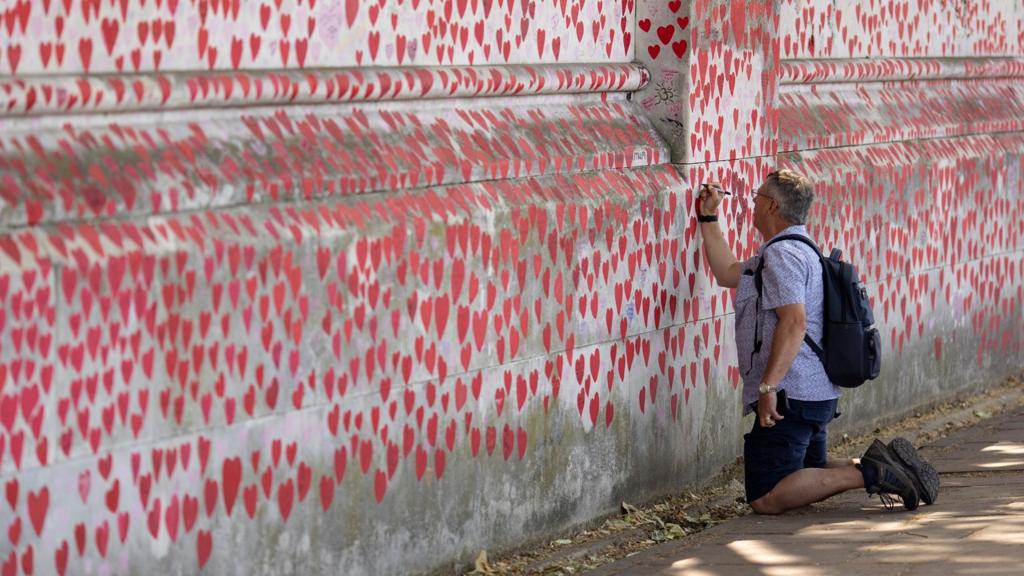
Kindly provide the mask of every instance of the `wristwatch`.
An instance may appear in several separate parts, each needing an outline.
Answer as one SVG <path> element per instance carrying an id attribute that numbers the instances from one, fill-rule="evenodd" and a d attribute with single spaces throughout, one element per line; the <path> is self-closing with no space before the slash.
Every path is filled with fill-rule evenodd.
<path id="1" fill-rule="evenodd" d="M 769 385 L 766 383 L 762 382 L 758 389 L 759 394 L 765 394 L 774 393 L 778 392 L 778 385 Z"/>

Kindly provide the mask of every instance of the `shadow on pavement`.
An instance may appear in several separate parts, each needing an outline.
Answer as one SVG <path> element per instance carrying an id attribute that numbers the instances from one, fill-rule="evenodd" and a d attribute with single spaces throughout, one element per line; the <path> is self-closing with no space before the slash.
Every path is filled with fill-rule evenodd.
<path id="1" fill-rule="evenodd" d="M 861 491 L 852 491 L 814 506 L 775 517 L 751 515 L 728 521 L 686 541 L 667 543 L 587 573 L 591 576 L 627 574 L 682 575 L 848 576 L 853 575 L 953 575 L 1024 574 L 1024 410 L 1015 410 L 954 434 L 921 450 L 941 473 L 942 486 L 938 502 L 911 512 L 886 510 L 876 497 L 870 499 Z"/>

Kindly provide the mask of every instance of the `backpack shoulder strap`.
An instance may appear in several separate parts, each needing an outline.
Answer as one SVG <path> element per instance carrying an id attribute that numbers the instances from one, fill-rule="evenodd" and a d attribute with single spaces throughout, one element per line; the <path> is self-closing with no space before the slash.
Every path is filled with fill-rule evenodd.
<path id="1" fill-rule="evenodd" d="M 819 248 L 815 242 L 806 236 L 798 234 L 787 234 L 770 240 L 765 246 L 765 248 L 780 241 L 789 240 L 794 240 L 799 241 L 811 247 L 821 258 L 823 256 Z"/>
<path id="2" fill-rule="evenodd" d="M 790 240 L 795 240 L 803 243 L 813 248 L 822 264 L 824 275 L 824 257 L 816 244 L 810 239 L 805 236 L 797 234 L 788 234 L 770 240 L 762 249 L 761 253 L 755 273 L 755 286 L 759 297 L 761 296 L 763 286 L 762 279 L 762 275 L 764 264 L 764 254 L 766 249 L 773 244 L 781 241 Z"/>

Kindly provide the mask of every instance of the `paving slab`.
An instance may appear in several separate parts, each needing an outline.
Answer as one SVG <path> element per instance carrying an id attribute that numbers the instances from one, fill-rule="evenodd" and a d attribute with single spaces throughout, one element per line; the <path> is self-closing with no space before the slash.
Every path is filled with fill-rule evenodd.
<path id="1" fill-rule="evenodd" d="M 1017 409 L 957 432 L 920 450 L 939 469 L 942 486 L 938 500 L 933 506 L 921 506 L 914 512 L 886 510 L 877 498 L 869 498 L 861 491 L 851 491 L 818 504 L 775 517 L 752 515 L 731 519 L 690 538 L 662 544 L 586 573 L 590 576 L 635 575 L 746 576 L 843 576 L 897 574 L 903 576 L 1024 574 L 1024 409 Z"/>

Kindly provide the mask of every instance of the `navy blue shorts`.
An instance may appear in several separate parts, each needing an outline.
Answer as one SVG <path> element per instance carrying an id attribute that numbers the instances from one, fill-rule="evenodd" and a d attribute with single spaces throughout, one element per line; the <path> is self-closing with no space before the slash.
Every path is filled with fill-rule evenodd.
<path id="1" fill-rule="evenodd" d="M 744 460 L 746 497 L 748 503 L 757 500 L 769 492 L 785 477 L 804 468 L 823 468 L 827 462 L 827 426 L 835 417 L 838 400 L 816 401 L 804 401 L 789 399 L 789 411 L 778 410 L 784 418 L 770 428 L 763 428 L 756 417 L 753 429 L 744 436 Z"/>

